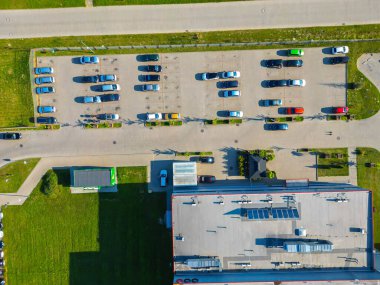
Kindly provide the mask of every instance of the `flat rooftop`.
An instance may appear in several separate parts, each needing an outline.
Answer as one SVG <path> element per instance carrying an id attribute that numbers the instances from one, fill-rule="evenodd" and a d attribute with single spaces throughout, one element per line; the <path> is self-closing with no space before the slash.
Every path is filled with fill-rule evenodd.
<path id="1" fill-rule="evenodd" d="M 255 193 L 207 194 L 189 195 L 177 193 L 172 196 L 172 215 L 174 262 L 174 270 L 178 272 L 199 271 L 249 270 L 260 269 L 331 268 L 362 269 L 372 266 L 372 222 L 370 216 L 371 192 L 364 190 L 340 192 L 293 192 Z M 294 252 L 294 246 L 285 251 L 285 243 L 304 242 L 314 244 L 332 244 L 330 250 L 313 252 Z M 306 236 L 296 235 L 297 229 L 305 229 Z"/>

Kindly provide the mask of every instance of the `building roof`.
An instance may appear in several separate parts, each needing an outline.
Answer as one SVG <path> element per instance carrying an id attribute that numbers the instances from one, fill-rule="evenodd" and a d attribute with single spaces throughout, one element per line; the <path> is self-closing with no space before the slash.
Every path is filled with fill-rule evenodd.
<path id="1" fill-rule="evenodd" d="M 173 165 L 173 185 L 174 187 L 183 186 L 196 186 L 197 184 L 197 171 L 196 162 L 174 162 Z"/>
<path id="2" fill-rule="evenodd" d="M 110 186 L 114 185 L 114 178 L 112 172 L 112 168 L 71 168 L 71 186 L 76 187 L 93 187 L 106 186 Z"/>
<path id="3" fill-rule="evenodd" d="M 255 180 L 261 178 L 266 172 L 266 161 L 260 157 L 256 155 L 250 155 L 249 158 L 249 175 L 250 179 Z"/>
<path id="4" fill-rule="evenodd" d="M 372 267 L 372 234 L 371 193 L 366 190 L 347 191 L 343 193 L 335 191 L 317 192 L 297 191 L 292 193 L 283 191 L 273 192 L 269 195 L 261 192 L 239 193 L 233 193 L 201 193 L 189 195 L 178 192 L 172 195 L 172 207 L 174 266 L 175 272 L 187 272 L 196 270 L 189 266 L 191 257 L 208 260 L 213 259 L 214 266 L 202 269 L 206 271 L 251 270 L 263 270 L 305 268 L 341 268 L 360 269 Z M 297 252 L 288 252 L 285 248 L 286 242 L 305 246 Z M 296 229 L 307 229 L 307 237 L 296 235 Z M 317 247 L 312 250 L 309 244 L 325 244 L 324 251 Z M 364 233 L 354 230 L 361 229 Z"/>

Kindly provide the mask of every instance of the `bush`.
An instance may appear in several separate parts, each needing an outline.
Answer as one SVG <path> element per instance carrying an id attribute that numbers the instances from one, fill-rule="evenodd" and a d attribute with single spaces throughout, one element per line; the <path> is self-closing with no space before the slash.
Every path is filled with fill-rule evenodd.
<path id="1" fill-rule="evenodd" d="M 56 189 L 58 185 L 58 178 L 56 174 L 53 170 L 50 169 L 44 176 L 43 178 L 42 191 L 44 194 L 49 195 L 53 193 Z"/>
<path id="2" fill-rule="evenodd" d="M 272 179 L 276 178 L 276 174 L 275 171 L 273 171 L 267 170 L 266 174 L 267 178 Z"/>

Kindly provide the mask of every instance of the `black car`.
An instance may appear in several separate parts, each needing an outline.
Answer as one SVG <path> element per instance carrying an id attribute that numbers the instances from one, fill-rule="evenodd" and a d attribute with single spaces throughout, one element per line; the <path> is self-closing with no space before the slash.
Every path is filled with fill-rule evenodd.
<path id="1" fill-rule="evenodd" d="M 148 72 L 160 72 L 162 71 L 162 67 L 159 65 L 149 65 L 145 66 L 145 71 Z"/>
<path id="2" fill-rule="evenodd" d="M 268 81 L 267 82 L 267 86 L 270 87 L 277 87 L 288 86 L 288 80 L 270 80 Z"/>
<path id="3" fill-rule="evenodd" d="M 81 76 L 80 78 L 80 82 L 83 83 L 97 83 L 99 81 L 98 76 Z"/>
<path id="4" fill-rule="evenodd" d="M 200 175 L 202 176 L 198 176 L 198 183 L 214 183 L 216 180 L 215 176 L 209 175 Z"/>
<path id="5" fill-rule="evenodd" d="M 282 130 L 288 130 L 288 124 L 284 123 L 274 123 L 272 124 L 265 124 L 264 126 L 265 130 L 273 131 Z"/>
<path id="6" fill-rule="evenodd" d="M 199 157 L 199 162 L 204 163 L 213 164 L 214 162 L 214 157 L 206 156 L 202 157 Z"/>
<path id="7" fill-rule="evenodd" d="M 0 138 L 6 140 L 17 140 L 22 138 L 22 137 L 21 133 L 2 133 L 1 135 L 0 133 Z"/>
<path id="8" fill-rule="evenodd" d="M 102 95 L 98 96 L 100 97 L 101 102 L 108 102 L 115 101 L 119 101 L 120 97 L 120 95 L 118 94 L 104 94 L 106 95 Z"/>
<path id="9" fill-rule="evenodd" d="M 201 76 L 202 80 L 208 80 L 219 79 L 219 77 L 218 73 L 214 72 L 205 72 L 207 73 L 202 73 Z"/>
<path id="10" fill-rule="evenodd" d="M 160 81 L 160 75 L 141 75 L 141 80 L 146 82 L 153 81 Z"/>
<path id="11" fill-rule="evenodd" d="M 219 88 L 235 88 L 239 86 L 239 82 L 236 80 L 232 80 L 234 81 L 223 81 L 219 82 Z"/>
<path id="12" fill-rule="evenodd" d="M 283 66 L 283 60 L 281 59 L 274 59 L 272 60 L 267 60 L 265 63 L 266 67 L 271 68 L 282 68 Z"/>
<path id="13" fill-rule="evenodd" d="M 345 56 L 341 57 L 331 57 L 330 60 L 330 64 L 334 64 L 333 65 L 337 64 L 341 64 L 348 63 L 349 59 L 349 57 Z"/>
<path id="14" fill-rule="evenodd" d="M 303 61 L 301 60 L 284 60 L 283 62 L 283 66 L 286 67 L 302 67 L 303 65 Z"/>
<path id="15" fill-rule="evenodd" d="M 54 117 L 38 117 L 37 119 L 37 123 L 40 124 L 53 124 L 57 123 L 57 119 Z"/>
<path id="16" fill-rule="evenodd" d="M 145 55 L 140 55 L 139 57 L 139 61 L 145 62 L 152 61 L 159 61 L 159 55 L 157 54 L 143 54 Z"/>

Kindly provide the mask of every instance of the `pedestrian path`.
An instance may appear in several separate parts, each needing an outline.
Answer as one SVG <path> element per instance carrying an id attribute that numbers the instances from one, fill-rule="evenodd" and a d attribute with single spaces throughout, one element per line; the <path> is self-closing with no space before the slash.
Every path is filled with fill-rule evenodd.
<path id="1" fill-rule="evenodd" d="M 348 150 L 348 157 L 349 175 L 349 183 L 357 186 L 357 159 L 356 148 L 354 147 L 349 147 Z"/>

